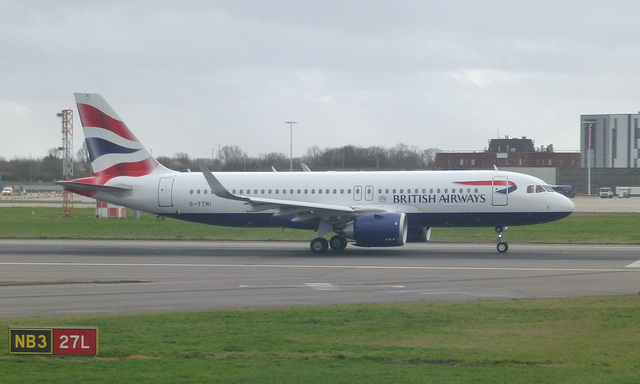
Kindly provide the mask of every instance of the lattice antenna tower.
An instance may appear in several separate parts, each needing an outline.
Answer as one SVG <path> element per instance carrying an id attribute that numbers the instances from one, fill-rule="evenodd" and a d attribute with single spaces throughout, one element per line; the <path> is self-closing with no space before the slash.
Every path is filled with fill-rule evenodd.
<path id="1" fill-rule="evenodd" d="M 67 181 L 73 179 L 73 111 L 70 109 L 66 109 L 56 115 L 62 119 L 62 147 L 61 149 L 63 153 L 63 180 Z M 73 193 L 64 190 L 63 195 L 63 216 L 73 216 Z"/>

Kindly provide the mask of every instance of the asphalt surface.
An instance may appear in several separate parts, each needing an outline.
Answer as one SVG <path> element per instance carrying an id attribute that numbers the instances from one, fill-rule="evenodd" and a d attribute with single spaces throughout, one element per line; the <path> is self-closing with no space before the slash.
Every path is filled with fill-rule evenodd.
<path id="1" fill-rule="evenodd" d="M 640 246 L 617 245 L 525 245 L 512 243 L 507 254 L 497 254 L 494 244 L 410 244 L 401 248 L 366 249 L 349 246 L 346 251 L 318 256 L 310 252 L 306 243 L 246 242 L 18 240 L 0 240 L 0 317 L 222 309 L 349 303 L 447 301 L 506 298 L 567 297 L 598 295 L 635 294 L 640 293 Z"/>

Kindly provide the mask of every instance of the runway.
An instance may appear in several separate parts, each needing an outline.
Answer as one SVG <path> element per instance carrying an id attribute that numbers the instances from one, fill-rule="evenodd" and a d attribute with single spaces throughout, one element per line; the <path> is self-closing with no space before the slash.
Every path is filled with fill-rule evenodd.
<path id="1" fill-rule="evenodd" d="M 506 298 L 567 297 L 595 295 L 636 294 L 640 291 L 640 245 L 534 245 L 512 244 L 508 254 L 497 254 L 494 244 L 410 244 L 401 248 L 371 249 L 348 247 L 344 253 L 329 253 L 321 257 L 310 253 L 307 243 L 155 241 L 0 240 L 0 317 L 225 309 L 324 304 L 442 301 Z"/>

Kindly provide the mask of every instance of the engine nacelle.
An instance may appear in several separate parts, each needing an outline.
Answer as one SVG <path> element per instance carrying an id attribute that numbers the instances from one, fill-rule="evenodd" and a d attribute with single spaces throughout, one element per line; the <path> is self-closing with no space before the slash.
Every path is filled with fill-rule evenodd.
<path id="1" fill-rule="evenodd" d="M 408 233 L 407 242 L 427 242 L 430 240 L 431 232 L 431 227 L 409 227 Z"/>
<path id="2" fill-rule="evenodd" d="M 366 247 L 380 247 L 401 246 L 405 244 L 407 239 L 408 224 L 406 214 L 402 213 L 375 213 L 359 215 L 357 216 L 343 228 L 342 232 L 346 237 L 356 241 L 355 245 Z"/>

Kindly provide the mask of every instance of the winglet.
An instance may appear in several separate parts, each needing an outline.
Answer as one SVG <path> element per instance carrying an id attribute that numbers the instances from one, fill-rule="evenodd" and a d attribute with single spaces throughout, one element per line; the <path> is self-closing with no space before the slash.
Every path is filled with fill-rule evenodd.
<path id="1" fill-rule="evenodd" d="M 203 174 L 212 191 L 216 196 L 227 199 L 245 201 L 251 201 L 248 198 L 235 195 L 228 191 L 219 181 L 212 173 L 207 167 L 202 159 L 199 159 L 197 162 L 199 168 Z"/>

